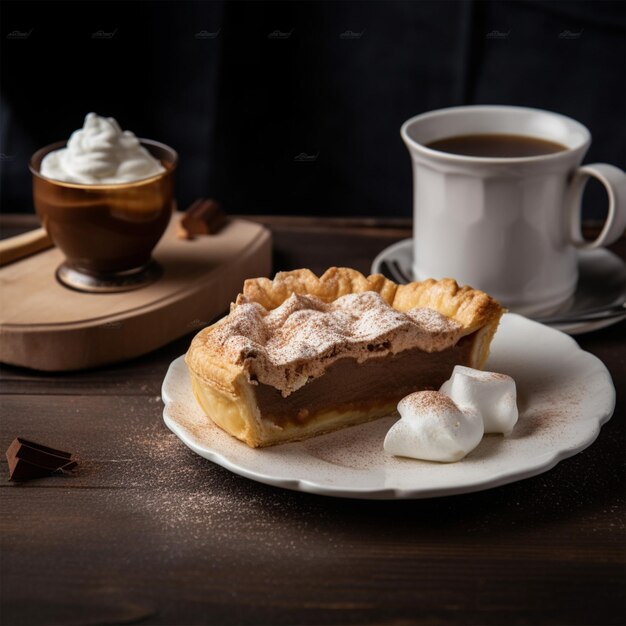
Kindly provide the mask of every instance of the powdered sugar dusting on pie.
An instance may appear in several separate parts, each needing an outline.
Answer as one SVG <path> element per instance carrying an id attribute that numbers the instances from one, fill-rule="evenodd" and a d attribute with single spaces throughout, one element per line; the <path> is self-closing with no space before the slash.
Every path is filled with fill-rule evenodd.
<path id="1" fill-rule="evenodd" d="M 455 345 L 463 332 L 461 324 L 429 308 L 414 308 L 405 313 L 395 310 L 375 291 L 347 294 L 329 303 L 314 296 L 293 294 L 275 309 L 269 311 L 256 302 L 240 302 L 231 312 L 227 319 L 206 337 L 207 347 L 221 353 L 234 365 L 243 365 L 250 381 L 258 381 L 279 389 L 285 397 L 311 380 L 322 375 L 331 363 L 341 358 L 353 358 L 360 362 L 372 357 L 372 353 L 383 356 L 417 348 L 427 352 L 438 352 Z"/>

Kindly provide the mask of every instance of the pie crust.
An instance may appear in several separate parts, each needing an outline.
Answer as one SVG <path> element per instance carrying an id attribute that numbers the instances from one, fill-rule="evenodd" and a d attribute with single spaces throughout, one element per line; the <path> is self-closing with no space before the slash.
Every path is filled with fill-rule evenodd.
<path id="1" fill-rule="evenodd" d="M 333 392 L 324 398 L 326 386 L 330 389 L 331 377 L 343 368 L 343 390 L 351 377 L 376 380 L 376 372 L 391 368 L 394 363 L 405 373 L 413 358 L 424 358 L 424 376 L 430 369 L 438 375 L 431 380 L 421 377 L 413 391 L 426 388 L 437 388 L 448 376 L 455 363 L 481 369 L 487 359 L 490 345 L 504 310 L 497 302 L 485 293 L 467 286 L 461 287 L 452 279 L 432 280 L 399 285 L 380 275 L 365 276 L 354 269 L 332 267 L 319 277 L 307 269 L 278 273 L 273 280 L 263 278 L 247 279 L 228 316 L 199 332 L 193 340 L 186 356 L 194 395 L 207 416 L 224 430 L 252 447 L 258 447 L 299 440 L 380 417 L 393 412 L 400 397 L 395 397 L 385 381 L 386 398 L 376 401 L 375 383 L 369 383 L 367 398 L 362 402 L 355 396 L 347 405 Z M 375 291 L 395 311 L 406 313 L 418 307 L 432 309 L 449 320 L 455 331 L 455 344 L 444 349 L 425 352 L 419 348 L 384 356 L 373 354 L 363 363 L 347 358 L 340 359 L 314 380 L 294 389 L 279 389 L 258 380 L 250 371 L 250 360 L 233 359 L 223 345 L 224 330 L 238 308 L 255 303 L 267 311 L 273 311 L 288 301 L 293 295 L 314 297 L 331 306 L 341 297 Z M 316 409 L 313 413 L 298 405 L 298 398 L 313 397 Z M 282 401 L 288 408 L 282 418 L 277 417 Z M 271 398 L 269 405 L 263 398 Z"/>

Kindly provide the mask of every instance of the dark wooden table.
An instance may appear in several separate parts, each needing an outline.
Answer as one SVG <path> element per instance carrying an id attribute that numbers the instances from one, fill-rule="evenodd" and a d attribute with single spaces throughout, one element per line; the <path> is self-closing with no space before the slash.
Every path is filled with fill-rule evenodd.
<path id="1" fill-rule="evenodd" d="M 573 624 L 621 624 L 625 623 L 624 323 L 577 338 L 580 346 L 601 358 L 611 371 L 617 390 L 617 410 L 592 446 L 543 475 L 489 491 L 438 499 L 410 501 L 352 501 L 280 490 L 238 477 L 190 452 L 163 424 L 160 385 L 169 363 L 187 349 L 190 335 L 144 357 L 124 364 L 81 373 L 48 375 L 4 366 L 1 378 L 1 451 L 18 435 L 75 452 L 81 460 L 77 476 L 48 478 L 21 484 L 4 482 L 0 491 L 2 624 Z M 335 263 L 367 271 L 374 255 L 392 242 L 411 235 L 406 222 L 389 222 L 266 218 L 275 235 L 275 265 L 278 270 L 307 266 L 318 272 Z M 32 225 L 31 218 L 3 217 L 4 236 Z M 624 241 L 614 248 L 624 254 Z"/>

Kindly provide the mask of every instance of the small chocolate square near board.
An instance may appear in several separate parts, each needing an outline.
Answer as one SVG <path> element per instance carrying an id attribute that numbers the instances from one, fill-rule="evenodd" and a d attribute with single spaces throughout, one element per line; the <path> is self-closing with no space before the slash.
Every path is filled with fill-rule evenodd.
<path id="1" fill-rule="evenodd" d="M 213 235 L 218 233 L 227 222 L 227 216 L 219 203 L 212 199 L 197 199 L 184 213 L 180 219 L 178 231 L 178 236 L 183 239 L 192 239 L 197 236 L 202 235 Z"/>
<path id="2" fill-rule="evenodd" d="M 20 481 L 49 476 L 53 474 L 69 472 L 77 466 L 77 461 L 73 459 L 71 453 L 56 449 L 18 437 L 14 440 L 6 451 L 6 455 L 9 467 L 9 480 Z"/>

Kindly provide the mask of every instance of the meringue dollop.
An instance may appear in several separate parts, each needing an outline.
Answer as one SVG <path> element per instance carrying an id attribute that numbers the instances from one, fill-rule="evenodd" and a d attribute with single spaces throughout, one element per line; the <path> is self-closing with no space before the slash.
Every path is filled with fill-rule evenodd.
<path id="1" fill-rule="evenodd" d="M 401 417 L 389 430 L 384 441 L 384 450 L 393 455 L 433 461 L 450 462 L 457 461 L 469 454 L 480 442 L 484 433 L 496 433 L 509 434 L 517 422 L 519 414 L 517 406 L 515 380 L 504 374 L 477 370 L 466 366 L 456 365 L 451 376 L 441 387 L 439 391 L 424 391 L 411 394 L 402 399 L 397 407 Z"/>
<path id="2" fill-rule="evenodd" d="M 509 434 L 513 429 L 518 419 L 518 410 L 516 402 L 516 388 L 515 381 L 509 376 L 504 374 L 477 370 L 469 367 L 457 365 L 454 369 L 451 378 L 441 385 L 440 391 L 449 397 L 464 410 L 468 407 L 482 415 L 485 433 L 496 433 Z"/>
<path id="3" fill-rule="evenodd" d="M 436 391 L 421 391 L 408 395 L 397 404 L 401 419 L 394 424 L 388 432 L 383 443 L 385 451 L 393 455 L 408 457 L 431 461 L 452 462 L 460 460 L 475 448 L 483 437 L 483 420 L 478 412 L 469 408 L 462 411 L 448 396 Z"/>

